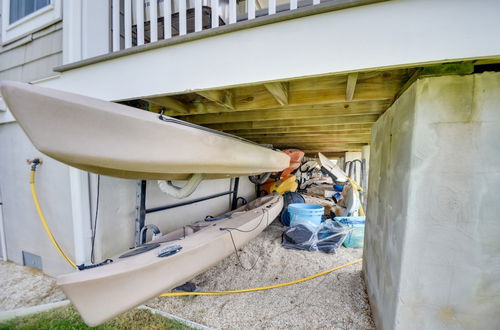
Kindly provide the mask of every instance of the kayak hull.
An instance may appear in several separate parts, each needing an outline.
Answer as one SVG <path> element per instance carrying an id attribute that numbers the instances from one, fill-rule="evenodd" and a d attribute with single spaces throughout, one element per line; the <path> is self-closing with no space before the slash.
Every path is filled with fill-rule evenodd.
<path id="1" fill-rule="evenodd" d="M 184 179 L 195 173 L 201 173 L 207 178 L 231 177 L 283 170 L 289 166 L 289 156 L 233 136 L 175 119 L 120 104 L 100 100 L 80 95 L 18 82 L 5 81 L 0 84 L 0 90 L 8 107 L 35 147 L 44 154 L 71 166 L 94 173 L 129 179 Z"/>
<path id="2" fill-rule="evenodd" d="M 235 247 L 240 248 L 264 230 L 279 214 L 283 206 L 282 195 L 272 194 L 258 199 L 234 211 L 227 213 L 230 217 L 215 221 L 202 221 L 175 231 L 149 243 L 159 243 L 160 246 L 144 253 L 126 258 L 115 257 L 112 263 L 95 268 L 59 276 L 57 282 L 79 312 L 86 323 L 91 326 L 96 326 L 162 293 L 186 282 L 215 265 L 235 251 Z M 162 258 L 158 257 L 159 252 L 167 247 L 177 245 L 183 247 L 177 254 Z"/>

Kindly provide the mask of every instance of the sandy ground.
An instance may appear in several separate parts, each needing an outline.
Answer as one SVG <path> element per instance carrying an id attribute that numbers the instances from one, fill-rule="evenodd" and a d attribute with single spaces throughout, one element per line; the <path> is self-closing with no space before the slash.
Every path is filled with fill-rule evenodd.
<path id="1" fill-rule="evenodd" d="M 0 295 L 0 311 L 13 309 L 60 301 L 66 299 L 62 291 L 56 285 L 54 279 L 44 274 L 39 270 L 17 265 L 11 262 L 0 262 L 0 276 L 1 286 Z"/>
<path id="2" fill-rule="evenodd" d="M 356 264 L 319 278 L 296 285 L 260 292 L 221 296 L 210 296 L 163 298 L 157 298 L 151 301 L 147 305 L 214 328 L 231 329 L 375 329 L 372 319 L 364 283 L 361 277 L 361 264 Z M 282 226 L 276 220 L 264 232 L 242 249 L 240 256 L 244 265 L 248 268 L 259 258 L 254 268 L 248 271 L 242 268 L 234 254 L 215 267 L 191 281 L 204 290 L 220 290 L 239 289 L 270 285 L 302 278 L 362 257 L 362 250 L 341 248 L 333 255 L 320 252 L 309 252 L 283 249 L 281 245 Z"/>

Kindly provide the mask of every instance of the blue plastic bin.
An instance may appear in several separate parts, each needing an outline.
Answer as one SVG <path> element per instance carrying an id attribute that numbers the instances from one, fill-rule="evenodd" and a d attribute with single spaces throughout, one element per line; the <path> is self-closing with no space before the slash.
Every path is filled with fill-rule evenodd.
<path id="1" fill-rule="evenodd" d="M 353 228 L 347 235 L 344 241 L 343 245 L 348 248 L 363 248 L 364 244 L 365 216 L 360 216 L 356 217 L 336 217 L 333 219 L 345 227 Z"/>
<path id="2" fill-rule="evenodd" d="M 288 211 L 290 215 L 290 226 L 296 226 L 300 224 L 307 225 L 314 228 L 320 226 L 324 212 L 324 207 L 320 205 L 303 203 L 295 203 L 288 206 Z"/>

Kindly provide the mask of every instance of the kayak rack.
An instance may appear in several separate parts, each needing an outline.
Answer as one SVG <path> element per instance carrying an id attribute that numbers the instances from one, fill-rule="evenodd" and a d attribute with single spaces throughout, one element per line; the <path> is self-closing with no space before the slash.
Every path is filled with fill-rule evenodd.
<path id="1" fill-rule="evenodd" d="M 231 209 L 233 210 L 237 208 L 238 201 L 240 198 L 238 197 L 239 181 L 239 177 L 235 177 L 234 180 L 232 189 L 228 191 L 206 196 L 191 200 L 168 205 L 150 208 L 146 208 L 146 195 L 147 181 L 145 180 L 138 181 L 137 198 L 137 214 L 135 224 L 135 237 L 134 246 L 136 247 L 145 243 L 146 239 L 145 220 L 147 214 L 153 213 L 184 206 L 220 197 L 228 195 L 232 195 Z"/>

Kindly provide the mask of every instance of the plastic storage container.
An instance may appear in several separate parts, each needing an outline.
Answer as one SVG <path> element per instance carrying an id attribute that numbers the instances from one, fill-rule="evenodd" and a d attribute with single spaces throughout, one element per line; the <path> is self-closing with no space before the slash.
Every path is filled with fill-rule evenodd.
<path id="1" fill-rule="evenodd" d="M 295 204 L 297 203 L 288 205 L 288 210 L 290 217 L 290 226 L 296 226 L 302 224 L 314 228 L 318 227 L 321 223 L 324 212 L 324 207 L 320 205 L 303 203 Z"/>
<path id="2" fill-rule="evenodd" d="M 359 216 L 357 217 L 335 217 L 334 220 L 346 227 L 352 228 L 352 230 L 348 233 L 346 238 L 343 243 L 344 246 L 348 248 L 363 248 L 364 244 L 365 216 Z"/>

